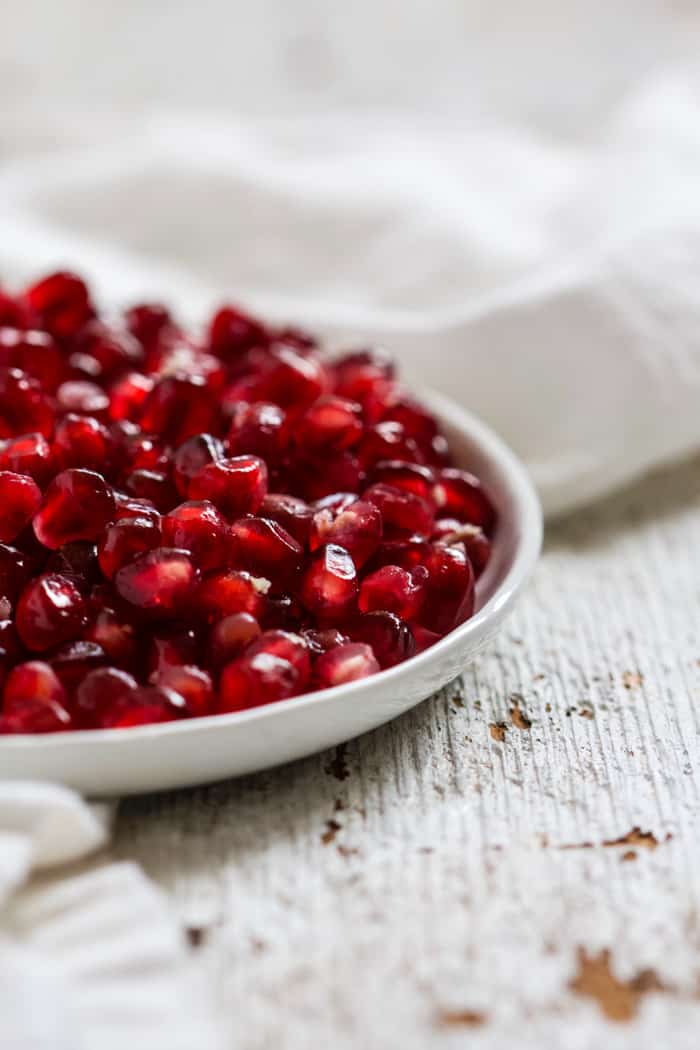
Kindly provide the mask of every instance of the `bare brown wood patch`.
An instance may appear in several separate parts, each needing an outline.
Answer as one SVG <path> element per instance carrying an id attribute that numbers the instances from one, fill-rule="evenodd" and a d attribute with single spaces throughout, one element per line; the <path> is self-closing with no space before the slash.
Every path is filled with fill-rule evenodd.
<path id="1" fill-rule="evenodd" d="M 654 992 L 662 992 L 667 990 L 654 971 L 649 969 L 641 971 L 627 981 L 621 980 L 614 975 L 611 965 L 611 953 L 607 948 L 596 955 L 589 955 L 584 947 L 579 947 L 578 952 L 578 973 L 569 983 L 569 988 L 577 995 L 594 999 L 605 1016 L 610 1020 L 622 1023 L 631 1021 L 638 1013 L 640 1002 L 644 995 Z"/>

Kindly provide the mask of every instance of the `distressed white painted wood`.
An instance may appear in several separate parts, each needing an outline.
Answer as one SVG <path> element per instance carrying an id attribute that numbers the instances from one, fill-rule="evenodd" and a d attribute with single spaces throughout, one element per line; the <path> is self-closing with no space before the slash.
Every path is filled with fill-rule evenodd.
<path id="1" fill-rule="evenodd" d="M 344 753 L 323 755 L 271 772 L 198 790 L 131 800 L 121 806 L 114 853 L 137 860 L 171 892 L 193 942 L 197 963 L 209 977 L 233 1048 L 381 1047 L 572 1048 L 694 1048 L 700 1041 L 700 460 L 696 460 L 551 527 L 543 558 L 530 590 L 494 648 L 456 684 L 394 723 L 349 744 Z"/>

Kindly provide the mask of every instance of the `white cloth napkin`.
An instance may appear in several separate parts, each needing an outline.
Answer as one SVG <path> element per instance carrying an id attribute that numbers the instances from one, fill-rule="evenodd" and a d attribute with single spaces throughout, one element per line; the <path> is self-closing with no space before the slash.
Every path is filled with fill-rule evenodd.
<path id="1" fill-rule="evenodd" d="M 17 782 L 0 782 L 0 1046 L 5 1050 L 190 1050 L 217 1050 L 221 1044 L 212 1023 L 206 995 L 190 973 L 181 934 L 165 897 L 136 866 L 128 863 L 94 865 L 79 873 L 61 867 L 88 856 L 106 843 L 109 811 L 103 807 L 90 807 L 71 791 L 57 786 Z"/>

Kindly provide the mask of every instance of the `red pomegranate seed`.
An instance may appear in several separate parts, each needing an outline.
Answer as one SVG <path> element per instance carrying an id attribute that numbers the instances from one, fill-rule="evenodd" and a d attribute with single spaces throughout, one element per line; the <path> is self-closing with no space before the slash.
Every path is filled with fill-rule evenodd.
<path id="1" fill-rule="evenodd" d="M 491 555 L 491 543 L 480 527 L 463 523 L 453 518 L 445 518 L 436 522 L 433 539 L 449 546 L 455 544 L 463 544 L 474 569 L 475 577 L 478 579 L 486 567 Z"/>
<path id="2" fill-rule="evenodd" d="M 78 276 L 68 272 L 58 272 L 48 276 L 27 289 L 25 297 L 31 310 L 40 318 L 41 327 L 61 339 L 68 338 L 74 335 L 84 323 L 92 317 L 94 312 L 90 302 L 87 286 Z"/>
<path id="3" fill-rule="evenodd" d="M 356 456 L 349 451 L 323 453 L 319 451 L 315 454 L 300 453 L 290 466 L 290 473 L 293 486 L 309 500 L 318 500 L 342 490 L 349 492 L 358 493 L 365 480 L 365 475 Z"/>
<path id="4" fill-rule="evenodd" d="M 305 628 L 300 632 L 307 645 L 312 656 L 317 656 L 330 650 L 337 646 L 343 645 L 349 642 L 349 638 L 345 635 L 335 628 L 327 628 L 321 629 L 309 628 Z"/>
<path id="5" fill-rule="evenodd" d="M 265 402 L 251 404 L 239 404 L 234 410 L 228 435 L 228 446 L 231 454 L 253 454 L 265 460 L 269 466 L 279 463 L 286 451 L 289 442 L 290 430 L 285 411 L 277 405 Z"/>
<path id="6" fill-rule="evenodd" d="M 299 690 L 298 675 L 293 665 L 287 660 L 267 652 L 259 652 L 250 656 L 245 654 L 228 664 L 224 669 L 221 678 L 217 709 L 219 713 L 233 712 L 289 698 L 297 694 Z"/>
<path id="7" fill-rule="evenodd" d="M 84 728 L 95 728 L 101 725 L 108 716 L 108 712 L 138 687 L 136 679 L 129 673 L 116 667 L 100 667 L 89 672 L 82 680 L 78 686 L 71 705 L 78 725 Z"/>
<path id="8" fill-rule="evenodd" d="M 64 378 L 65 367 L 62 355 L 53 337 L 48 333 L 34 330 L 24 331 L 15 328 L 4 327 L 0 329 L 0 364 L 16 368 L 21 370 L 42 383 L 44 390 L 53 393 Z"/>
<path id="9" fill-rule="evenodd" d="M 145 356 L 142 345 L 127 328 L 121 328 L 93 319 L 83 326 L 73 343 L 76 352 L 88 355 L 98 362 L 101 376 L 108 377 L 125 370 L 137 368 L 143 364 Z"/>
<path id="10" fill-rule="evenodd" d="M 207 651 L 207 662 L 213 667 L 218 669 L 241 654 L 247 646 L 261 634 L 261 629 L 256 619 L 248 613 L 240 612 L 226 616 L 214 624 L 210 634 Z"/>
<path id="11" fill-rule="evenodd" d="M 361 465 L 364 469 L 370 469 L 379 462 L 384 460 L 423 463 L 423 457 L 415 440 L 407 436 L 402 425 L 397 422 L 388 421 L 379 423 L 366 428 L 360 441 L 355 450 Z"/>
<path id="12" fill-rule="evenodd" d="M 113 579 L 118 570 L 141 555 L 161 545 L 161 531 L 159 523 L 150 518 L 137 517 L 120 519 L 107 527 L 98 544 L 98 556 L 100 569 L 107 579 Z"/>
<path id="13" fill-rule="evenodd" d="M 418 624 L 412 625 L 412 632 L 414 636 L 416 644 L 416 652 L 421 653 L 433 645 L 440 640 L 442 636 Z"/>
<path id="14" fill-rule="evenodd" d="M 66 544 L 52 553 L 45 564 L 45 571 L 69 578 L 83 594 L 88 594 L 92 587 L 100 581 L 100 571 L 96 545 L 86 541 L 77 541 Z"/>
<path id="15" fill-rule="evenodd" d="M 397 536 L 412 534 L 416 535 L 431 536 L 434 524 L 434 513 L 429 503 L 410 492 L 383 484 L 375 484 L 366 489 L 362 497 L 364 501 L 372 503 L 380 509 L 385 535 L 390 534 Z"/>
<path id="16" fill-rule="evenodd" d="M 113 420 L 131 419 L 137 417 L 154 385 L 153 377 L 136 372 L 129 372 L 116 381 L 110 390 L 109 416 Z"/>
<path id="17" fill-rule="evenodd" d="M 386 540 L 381 543 L 365 567 L 367 571 L 374 571 L 386 565 L 396 565 L 409 571 L 422 563 L 428 555 L 431 549 L 430 544 L 422 535 L 411 535 L 403 538 Z"/>
<path id="18" fill-rule="evenodd" d="M 202 376 L 177 374 L 165 376 L 159 380 L 144 401 L 139 422 L 143 431 L 161 435 L 164 440 L 174 445 L 179 445 L 194 435 L 215 429 L 219 415 L 216 401 Z"/>
<path id="19" fill-rule="evenodd" d="M 304 607 L 322 621 L 337 621 L 346 618 L 355 607 L 358 590 L 357 572 L 352 558 L 346 549 L 335 544 L 330 543 L 318 549 L 313 555 L 302 579 L 299 596 Z"/>
<path id="20" fill-rule="evenodd" d="M 85 640 L 96 642 L 105 652 L 112 662 L 122 668 L 135 668 L 139 654 L 139 643 L 135 627 L 117 614 L 112 608 L 103 607 L 98 609 L 92 621 L 84 633 Z"/>
<path id="21" fill-rule="evenodd" d="M 367 351 L 363 350 L 346 354 L 334 363 L 335 392 L 341 396 L 358 402 L 363 405 L 388 387 L 394 375 L 393 363 L 389 357 L 378 351 Z"/>
<path id="22" fill-rule="evenodd" d="M 27 557 L 23 552 L 14 547 L 0 543 L 0 594 L 13 602 L 27 581 L 30 575 L 30 570 Z"/>
<path id="23" fill-rule="evenodd" d="M 178 494 L 174 485 L 166 473 L 147 469 L 136 469 L 125 478 L 124 485 L 129 495 L 137 499 L 144 499 L 150 502 L 160 511 L 164 513 L 174 506 L 178 499 Z"/>
<path id="24" fill-rule="evenodd" d="M 77 640 L 61 647 L 48 659 L 54 671 L 69 697 L 73 695 L 78 686 L 88 673 L 106 664 L 107 658 L 103 649 L 96 643 L 83 640 Z"/>
<path id="25" fill-rule="evenodd" d="M 393 666 L 411 657 L 416 652 L 416 643 L 412 632 L 408 625 L 393 613 L 386 611 L 375 611 L 358 615 L 350 624 L 348 630 L 353 640 L 364 642 L 370 646 L 381 667 L 386 668 Z"/>
<path id="26" fill-rule="evenodd" d="M 7 607 L 3 610 L 7 613 L 7 617 L 0 620 L 0 648 L 4 655 L 5 660 L 13 663 L 20 657 L 22 646 L 16 628 L 14 621 L 9 618 L 11 613 L 11 606 L 8 600 L 4 598 Z"/>
<path id="27" fill-rule="evenodd" d="M 54 471 L 51 448 L 43 435 L 37 432 L 24 434 L 15 438 L 0 443 L 0 469 L 30 476 L 41 486 L 47 482 Z"/>
<path id="28" fill-rule="evenodd" d="M 423 565 L 408 571 L 396 565 L 386 565 L 363 579 L 358 600 L 358 607 L 363 612 L 386 610 L 393 613 L 402 619 L 411 622 L 416 618 L 425 596 L 428 572 Z"/>
<path id="29" fill-rule="evenodd" d="M 108 430 L 94 417 L 68 414 L 56 426 L 53 444 L 54 461 L 57 468 L 63 470 L 74 466 L 96 471 L 104 471 L 107 458 L 110 451 L 110 439 Z"/>
<path id="30" fill-rule="evenodd" d="M 127 328 L 147 351 L 152 349 L 162 335 L 172 329 L 172 321 L 169 311 L 164 305 L 157 303 L 145 303 L 136 305 L 127 310 L 124 317 Z"/>
<path id="31" fill-rule="evenodd" d="M 371 646 L 364 643 L 349 643 L 337 646 L 321 655 L 316 661 L 314 667 L 314 683 L 319 688 L 329 688 L 364 678 L 375 673 L 380 670 L 380 666 L 372 650 Z"/>
<path id="32" fill-rule="evenodd" d="M 0 420 L 4 425 L 4 437 L 13 437 L 36 432 L 50 438 L 54 425 L 54 411 L 48 398 L 42 391 L 39 382 L 18 368 L 0 368 Z"/>
<path id="33" fill-rule="evenodd" d="M 171 668 L 186 665 L 193 665 L 198 662 L 200 645 L 196 632 L 192 629 L 176 625 L 170 628 L 163 628 L 149 638 L 149 643 L 147 661 L 149 674 L 159 674 Z"/>
<path id="34" fill-rule="evenodd" d="M 209 500 L 215 504 L 227 518 L 233 519 L 247 513 L 256 513 L 267 491 L 267 469 L 264 461 L 255 456 L 240 456 L 227 459 L 222 459 L 204 466 L 189 480 L 188 493 L 191 499 Z"/>
<path id="35" fill-rule="evenodd" d="M 120 568 L 115 575 L 114 582 L 117 592 L 124 600 L 141 609 L 166 617 L 177 616 L 192 599 L 193 588 L 198 584 L 199 575 L 187 551 L 162 547 L 151 550 Z"/>
<path id="36" fill-rule="evenodd" d="M 435 479 L 434 471 L 430 468 L 422 465 L 396 460 L 383 460 L 376 464 L 370 479 L 372 483 L 381 483 L 411 493 L 416 496 L 431 504 Z"/>
<path id="37" fill-rule="evenodd" d="M 195 564 L 203 572 L 224 567 L 229 562 L 230 542 L 227 523 L 213 504 L 206 500 L 185 502 L 171 510 L 162 520 L 163 539 L 167 546 L 176 547 L 189 551 Z"/>
<path id="38" fill-rule="evenodd" d="M 158 524 L 159 524 L 162 517 L 150 501 L 114 491 L 116 510 L 116 520 L 120 520 L 132 518 L 146 518 Z"/>
<path id="39" fill-rule="evenodd" d="M 401 392 L 391 398 L 383 414 L 383 421 L 393 421 L 401 423 L 407 436 L 413 438 L 422 449 L 430 446 L 437 433 L 437 425 L 433 416 L 421 405 L 411 397 Z"/>
<path id="40" fill-rule="evenodd" d="M 297 445 L 304 449 L 345 450 L 356 444 L 363 432 L 361 406 L 355 402 L 334 396 L 326 396 L 320 398 L 306 410 L 295 426 L 294 438 Z"/>
<path id="41" fill-rule="evenodd" d="M 257 384 L 260 399 L 271 401 L 287 409 L 294 414 L 298 414 L 314 402 L 327 389 L 329 382 L 327 372 L 318 356 L 303 355 L 291 347 L 281 345 L 272 349 L 267 359 L 265 369 Z"/>
<path id="42" fill-rule="evenodd" d="M 210 623 L 235 613 L 246 612 L 257 619 L 261 619 L 265 609 L 266 600 L 265 596 L 270 588 L 270 581 L 260 577 L 255 577 L 247 572 L 231 570 L 224 572 L 216 572 L 209 575 L 202 582 L 195 597 L 196 606 L 200 613 Z"/>
<path id="43" fill-rule="evenodd" d="M 126 438 L 122 443 L 121 467 L 123 473 L 127 474 L 141 470 L 145 470 L 167 474 L 169 467 L 169 456 L 167 448 L 156 437 L 140 434 L 136 436 Z"/>
<path id="44" fill-rule="evenodd" d="M 10 472 L 0 471 L 0 540 L 4 543 L 14 540 L 35 514 L 41 502 L 41 491 L 35 482 L 31 477 Z"/>
<path id="45" fill-rule="evenodd" d="M 115 501 L 111 490 L 99 473 L 81 469 L 69 469 L 56 476 L 45 492 L 41 507 L 34 518 L 33 525 L 36 537 L 44 546 L 55 549 L 70 541 L 97 538 L 105 527 L 115 516 Z"/>
<path id="46" fill-rule="evenodd" d="M 40 651 L 49 649 L 76 638 L 80 634 L 85 622 L 85 605 L 82 595 L 71 579 L 56 574 L 43 574 L 26 585 L 19 598 L 16 611 L 16 626 L 21 639 L 25 646 L 32 651 Z"/>
<path id="47" fill-rule="evenodd" d="M 313 517 L 309 542 L 312 551 L 328 543 L 336 544 L 346 549 L 357 566 L 361 567 L 378 547 L 382 534 L 382 520 L 380 511 L 373 503 L 353 498 L 351 503 L 342 502 L 336 507 L 327 505 L 316 511 Z"/>
<path id="48" fill-rule="evenodd" d="M 256 320 L 234 306 L 224 306 L 217 311 L 212 320 L 209 332 L 209 345 L 212 353 L 225 360 L 231 360 L 253 347 L 265 345 L 267 338 L 265 328 Z"/>
<path id="49" fill-rule="evenodd" d="M 277 522 L 303 546 L 308 543 L 313 512 L 305 501 L 289 495 L 276 493 L 268 493 L 263 500 L 259 508 L 260 516 Z"/>
<path id="50" fill-rule="evenodd" d="M 188 666 L 184 665 L 171 667 L 157 674 L 153 680 L 155 685 L 173 691 L 184 699 L 188 715 L 194 717 L 201 717 L 210 713 L 213 699 L 213 686 L 211 677 L 207 672 L 196 666 Z"/>
<path id="51" fill-rule="evenodd" d="M 22 329 L 31 328 L 34 321 L 31 310 L 26 302 L 7 293 L 0 288 L 0 326 Z"/>
<path id="52" fill-rule="evenodd" d="M 103 715 L 100 721 L 101 728 L 128 728 L 136 726 L 172 721 L 189 715 L 185 698 L 171 689 L 159 685 L 147 687 L 137 687 L 117 699 Z"/>
<path id="53" fill-rule="evenodd" d="M 81 414 L 92 416 L 104 416 L 109 406 L 109 397 L 99 385 L 87 380 L 68 380 L 59 386 L 56 396 L 58 408 L 61 412 Z"/>
<path id="54" fill-rule="evenodd" d="M 65 706 L 66 695 L 62 685 L 51 667 L 42 661 L 29 661 L 14 668 L 10 673 L 4 686 L 2 715 L 0 719 L 0 733 L 46 733 L 64 731 L 72 727 L 71 718 Z"/>
<path id="55" fill-rule="evenodd" d="M 298 677 L 297 686 L 301 687 L 307 683 L 311 672 L 311 662 L 309 649 L 304 638 L 298 634 L 277 629 L 263 632 L 258 638 L 251 642 L 246 651 L 246 656 L 251 657 L 259 653 L 266 653 L 286 660 L 293 666 Z"/>
<path id="56" fill-rule="evenodd" d="M 468 472 L 452 468 L 447 468 L 441 471 L 435 488 L 434 498 L 442 516 L 455 518 L 460 521 L 479 526 L 487 535 L 491 534 L 495 525 L 495 512 L 478 479 Z"/>
<path id="57" fill-rule="evenodd" d="M 191 437 L 178 448 L 173 458 L 173 475 L 175 484 L 181 497 L 188 498 L 190 480 L 205 466 L 224 458 L 223 442 L 210 434 L 203 433 Z"/>
<path id="58" fill-rule="evenodd" d="M 303 557 L 303 547 L 280 525 L 274 521 L 259 517 L 246 517 L 234 522 L 230 531 L 231 544 L 230 553 L 232 566 L 236 568 L 245 568 L 257 576 L 263 576 L 271 581 L 273 591 L 286 590 L 296 578 L 301 568 Z"/>
<path id="59" fill-rule="evenodd" d="M 434 545 L 424 564 L 428 571 L 428 578 L 425 598 L 419 616 L 421 624 L 433 631 L 444 634 L 471 616 L 474 610 L 474 572 L 463 547 L 456 545 L 452 546 Z"/>

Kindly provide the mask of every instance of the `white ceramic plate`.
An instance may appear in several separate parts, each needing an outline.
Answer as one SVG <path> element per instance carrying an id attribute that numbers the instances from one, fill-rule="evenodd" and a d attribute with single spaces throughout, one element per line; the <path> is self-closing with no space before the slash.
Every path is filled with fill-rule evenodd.
<path id="1" fill-rule="evenodd" d="M 120 730 L 61 733 L 42 736 L 0 737 L 0 777 L 58 781 L 93 796 L 123 795 L 188 786 L 249 773 L 300 758 L 355 737 L 405 712 L 458 676 L 495 634 L 535 564 L 542 540 L 542 515 L 538 499 L 521 464 L 502 441 L 481 421 L 442 397 L 422 395 L 444 428 L 458 464 L 478 474 L 499 510 L 499 521 L 491 561 L 477 586 L 477 614 L 425 652 L 404 663 L 360 681 L 238 713 Z"/>

